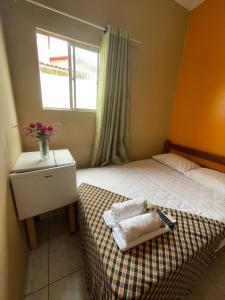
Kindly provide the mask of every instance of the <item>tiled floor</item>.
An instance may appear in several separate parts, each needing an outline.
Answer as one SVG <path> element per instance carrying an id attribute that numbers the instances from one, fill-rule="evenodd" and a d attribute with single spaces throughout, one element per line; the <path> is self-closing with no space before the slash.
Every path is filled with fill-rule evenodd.
<path id="1" fill-rule="evenodd" d="M 37 249 L 30 252 L 28 267 L 27 282 L 25 300 L 87 300 L 89 299 L 85 283 L 84 272 L 84 265 L 80 245 L 80 240 L 79 233 L 74 235 L 70 235 L 65 213 L 60 213 L 57 215 L 44 216 L 37 224 L 37 228 L 39 240 L 39 245 Z"/>
<path id="2" fill-rule="evenodd" d="M 28 300 L 87 300 L 89 299 L 85 284 L 83 259 L 80 247 L 80 240 L 79 233 L 71 236 L 69 233 L 67 222 L 65 215 L 60 212 L 57 214 L 44 217 L 38 224 L 38 232 L 40 243 L 38 248 L 30 253 L 27 283 L 25 299 Z M 225 300 L 225 252 L 219 254 L 217 259 L 209 268 L 204 277 L 200 279 L 192 295 L 185 298 L 185 300 Z"/>

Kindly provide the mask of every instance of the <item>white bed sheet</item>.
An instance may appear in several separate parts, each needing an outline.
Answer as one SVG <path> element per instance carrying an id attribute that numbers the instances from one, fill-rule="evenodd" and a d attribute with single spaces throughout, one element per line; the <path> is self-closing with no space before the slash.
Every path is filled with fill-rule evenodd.
<path id="1" fill-rule="evenodd" d="M 149 200 L 154 204 L 189 212 L 202 216 L 225 222 L 225 195 L 211 189 L 203 186 L 184 175 L 151 159 L 146 159 L 125 164 L 121 166 L 112 166 L 97 168 L 82 169 L 77 171 L 77 178 L 78 186 L 83 182 L 97 186 L 122 195 L 131 198 L 142 196 Z"/>
<path id="2" fill-rule="evenodd" d="M 152 159 L 147 159 L 128 163 L 120 166 L 110 166 L 99 168 L 93 168 L 77 170 L 77 182 L 78 186 L 83 182 L 97 186 L 130 198 L 134 198 L 142 196 L 149 200 L 154 204 L 160 205 L 166 207 L 180 210 L 221 221 L 225 223 L 225 195 L 204 186 L 196 182 L 184 175 Z M 225 246 L 225 238 L 220 244 L 216 251 Z"/>

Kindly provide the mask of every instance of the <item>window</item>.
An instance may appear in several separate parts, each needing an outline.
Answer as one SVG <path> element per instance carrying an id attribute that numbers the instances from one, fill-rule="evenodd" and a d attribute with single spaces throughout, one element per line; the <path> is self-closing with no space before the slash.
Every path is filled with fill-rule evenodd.
<path id="1" fill-rule="evenodd" d="M 96 109 L 97 88 L 98 80 L 98 49 L 76 44 L 50 35 L 46 33 L 38 32 L 36 35 L 37 39 L 37 43 L 41 85 L 42 103 L 43 108 L 50 109 Z"/>

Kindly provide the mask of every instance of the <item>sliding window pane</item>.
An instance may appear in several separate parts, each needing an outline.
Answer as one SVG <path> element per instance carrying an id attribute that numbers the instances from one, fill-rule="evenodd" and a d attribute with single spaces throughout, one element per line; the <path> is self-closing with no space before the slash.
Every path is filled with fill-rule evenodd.
<path id="1" fill-rule="evenodd" d="M 69 78 L 68 45 L 66 41 L 46 35 L 37 33 L 37 41 L 39 62 L 40 74 L 41 87 L 42 99 L 42 104 L 44 108 L 59 108 L 70 109 L 70 99 Z"/>
<path id="2" fill-rule="evenodd" d="M 81 109 L 96 109 L 97 87 L 98 63 L 98 53 L 88 50 L 77 47 L 75 47 L 75 53 L 76 75 L 76 108 Z"/>

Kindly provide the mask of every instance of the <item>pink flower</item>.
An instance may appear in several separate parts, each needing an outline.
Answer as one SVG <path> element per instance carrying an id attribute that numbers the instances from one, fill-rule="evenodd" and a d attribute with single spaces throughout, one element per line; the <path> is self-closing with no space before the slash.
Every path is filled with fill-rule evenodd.
<path id="1" fill-rule="evenodd" d="M 54 137 L 57 133 L 57 131 L 60 126 L 60 124 L 58 123 L 54 123 L 46 125 L 39 121 L 35 122 L 34 121 L 29 124 L 30 125 L 24 126 L 23 125 L 22 130 L 25 136 L 29 136 L 32 138 L 34 138 L 40 140 L 44 139 L 49 140 Z"/>
<path id="2" fill-rule="evenodd" d="M 44 132 L 48 130 L 47 126 L 44 126 L 44 124 L 41 128 L 42 131 Z"/>
<path id="3" fill-rule="evenodd" d="M 36 122 L 36 127 L 41 129 L 42 125 L 42 123 L 40 122 Z"/>

